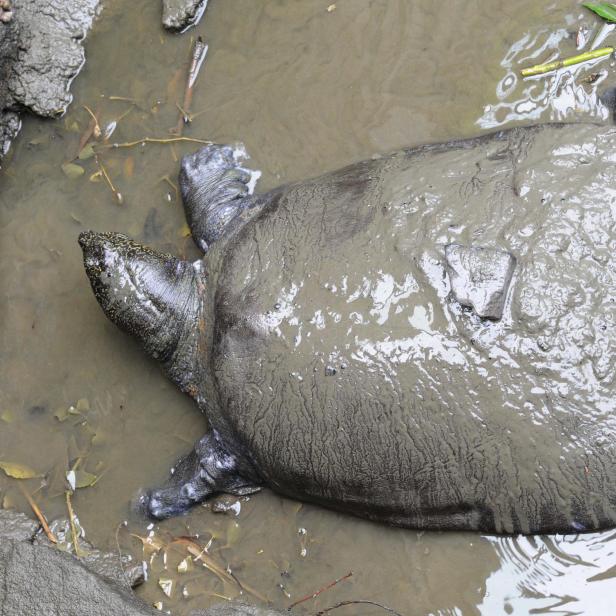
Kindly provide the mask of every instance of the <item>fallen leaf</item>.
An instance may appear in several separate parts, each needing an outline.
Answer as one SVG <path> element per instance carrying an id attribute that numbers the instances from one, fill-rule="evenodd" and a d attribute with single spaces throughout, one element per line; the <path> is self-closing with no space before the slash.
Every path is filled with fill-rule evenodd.
<path id="1" fill-rule="evenodd" d="M 133 176 L 134 170 L 134 158 L 130 155 L 124 162 L 123 169 L 124 178 L 129 179 Z"/>
<path id="2" fill-rule="evenodd" d="M 82 413 L 90 410 L 90 405 L 88 399 L 84 398 L 77 400 L 76 406 L 75 404 L 77 410 Z"/>
<path id="3" fill-rule="evenodd" d="M 616 5 L 609 3 L 605 3 L 587 2 L 582 5 L 592 11 L 605 20 L 612 23 L 616 22 Z"/>
<path id="4" fill-rule="evenodd" d="M 6 475 L 16 479 L 28 479 L 38 477 L 42 476 L 41 475 L 29 467 L 21 464 L 8 462 L 0 461 L 0 468 L 4 471 Z"/>
<path id="5" fill-rule="evenodd" d="M 160 578 L 158 582 L 159 587 L 160 587 L 165 594 L 166 596 L 171 597 L 173 586 L 173 580 L 164 578 Z"/>
<path id="6" fill-rule="evenodd" d="M 61 422 L 65 421 L 68 417 L 69 416 L 68 409 L 64 408 L 60 408 L 55 411 L 54 416 L 57 420 Z"/>
<path id="7" fill-rule="evenodd" d="M 81 160 L 85 160 L 93 157 L 95 154 L 92 143 L 89 143 L 83 147 L 80 151 L 78 157 Z"/>
<path id="8" fill-rule="evenodd" d="M 13 422 L 15 419 L 13 412 L 9 410 L 4 410 L 0 416 L 0 417 L 4 422 L 9 423 Z"/>
<path id="9" fill-rule="evenodd" d="M 74 163 L 66 163 L 62 165 L 62 170 L 66 176 L 70 179 L 75 179 L 79 177 L 84 174 L 84 169 L 80 166 Z"/>
<path id="10" fill-rule="evenodd" d="M 188 556 L 185 558 L 178 564 L 177 569 L 179 573 L 185 573 L 193 569 L 192 562 L 192 557 Z"/>
<path id="11" fill-rule="evenodd" d="M 92 486 L 97 480 L 97 476 L 93 474 L 86 471 L 78 470 L 71 470 L 66 473 L 67 481 L 72 489 L 73 490 Z"/>

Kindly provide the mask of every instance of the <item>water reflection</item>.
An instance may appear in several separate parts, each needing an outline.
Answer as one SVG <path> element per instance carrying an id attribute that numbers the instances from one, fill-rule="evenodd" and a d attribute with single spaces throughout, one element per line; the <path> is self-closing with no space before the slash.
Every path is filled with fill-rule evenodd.
<path id="1" fill-rule="evenodd" d="M 510 538 L 486 537 L 495 549 L 500 561 L 500 568 L 489 577 L 486 583 L 486 594 L 479 608 L 482 614 L 495 614 L 505 612 L 509 614 L 557 614 L 563 616 L 578 614 L 595 614 L 600 615 L 612 613 L 616 591 L 616 532 L 606 532 L 584 535 L 521 537 Z"/>
<path id="2" fill-rule="evenodd" d="M 539 63 L 552 61 L 576 53 L 571 31 L 584 27 L 569 17 L 570 27 L 553 30 L 542 29 L 525 34 L 512 45 L 500 63 L 505 73 L 496 86 L 496 102 L 486 105 L 482 115 L 477 121 L 477 125 L 483 129 L 494 129 L 514 122 L 559 121 L 581 121 L 591 119 L 606 121 L 609 117 L 609 110 L 599 97 L 608 76 L 608 70 L 614 63 L 611 57 L 601 58 L 596 61 L 559 70 L 549 75 L 523 79 L 519 75 L 520 69 Z M 592 29 L 586 43 L 594 37 Z"/>

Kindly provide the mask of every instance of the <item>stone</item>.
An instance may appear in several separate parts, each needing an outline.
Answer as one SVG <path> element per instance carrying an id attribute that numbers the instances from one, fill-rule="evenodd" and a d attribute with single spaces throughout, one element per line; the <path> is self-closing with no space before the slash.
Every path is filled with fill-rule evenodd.
<path id="1" fill-rule="evenodd" d="M 444 247 L 448 273 L 454 298 L 463 306 L 470 307 L 479 317 L 497 320 L 502 318 L 508 289 L 514 272 L 516 261 L 514 256 L 506 251 L 490 248 L 451 244 Z"/>
<path id="2" fill-rule="evenodd" d="M 198 23 L 203 15 L 207 6 L 208 0 L 163 0 L 163 13 L 162 20 L 164 27 L 170 30 L 182 32 Z"/>

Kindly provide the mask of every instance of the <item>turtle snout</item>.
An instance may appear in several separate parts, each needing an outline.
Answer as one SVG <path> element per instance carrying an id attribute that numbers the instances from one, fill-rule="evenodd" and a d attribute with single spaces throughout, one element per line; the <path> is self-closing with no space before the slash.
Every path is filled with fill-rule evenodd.
<path id="1" fill-rule="evenodd" d="M 175 491 L 164 489 L 157 489 L 146 492 L 139 495 L 137 505 L 139 510 L 148 517 L 157 520 L 161 520 L 178 515 L 186 511 L 188 504 L 177 500 L 177 494 Z"/>
<path id="2" fill-rule="evenodd" d="M 101 234 L 90 231 L 84 231 L 79 236 L 78 241 L 82 249 L 86 271 L 91 279 L 93 274 L 100 275 L 104 261 L 104 249 Z"/>

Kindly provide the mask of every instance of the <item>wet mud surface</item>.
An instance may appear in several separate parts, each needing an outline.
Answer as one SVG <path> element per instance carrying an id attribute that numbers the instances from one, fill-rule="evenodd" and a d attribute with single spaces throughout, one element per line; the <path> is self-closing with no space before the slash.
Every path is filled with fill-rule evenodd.
<path id="1" fill-rule="evenodd" d="M 546 7 L 529 1 L 503 7 L 501 2 L 451 2 L 446 15 L 432 2 L 340 0 L 331 12 L 326 2 L 210 2 L 205 20 L 181 38 L 162 32 L 160 4 L 141 1 L 130 5 L 110 0 L 87 41 L 88 62 L 73 86 L 75 103 L 64 118 L 51 122 L 28 120 L 0 172 L 0 365 L 0 460 L 27 465 L 48 478 L 34 497 L 49 518 L 66 516 L 64 472 L 81 457 L 80 468 L 100 478 L 75 492 L 73 505 L 88 539 L 101 548 L 113 549 L 117 528 L 121 548 L 141 558 L 144 536 L 150 579 L 139 592 L 148 603 L 160 602 L 178 616 L 238 594 L 238 586 L 205 570 L 193 555 L 191 564 L 182 565 L 190 551 L 177 538 L 188 537 L 208 550 L 217 563 L 229 566 L 240 581 L 282 608 L 353 571 L 353 575 L 292 611 L 307 614 L 348 599 L 374 600 L 405 614 L 584 613 L 607 614 L 616 589 L 613 533 L 561 537 L 511 538 L 395 530 L 275 496 L 267 491 L 252 497 L 195 508 L 189 515 L 152 526 L 130 512 L 130 501 L 140 488 L 160 483 L 178 455 L 188 451 L 207 426 L 194 405 L 162 376 L 158 367 L 101 315 L 83 272 L 77 234 L 85 228 L 121 231 L 160 250 L 196 258 L 175 193 L 165 178 L 176 180 L 180 154 L 194 150 L 198 144 L 150 145 L 108 151 L 101 157 L 124 201 L 119 205 L 104 182 L 89 180 L 98 170 L 93 158 L 75 161 L 85 170 L 79 177 L 68 177 L 61 166 L 75 157 L 90 118 L 80 105 L 92 107 L 104 127 L 117 120 L 111 141 L 126 142 L 146 136 L 166 136 L 179 117 L 175 103 L 182 100 L 190 35 L 202 35 L 211 47 L 193 99 L 194 120 L 184 134 L 220 142 L 244 141 L 253 167 L 264 172 L 258 190 L 322 173 L 359 160 L 415 144 L 467 137 L 517 122 L 608 119 L 609 113 L 596 94 L 606 83 L 584 84 L 589 68 L 523 84 L 514 77 L 518 67 L 544 59 L 550 48 L 569 55 L 576 50 L 568 32 L 593 22 L 573 0 Z M 29 510 L 15 480 L 0 474 L 1 505 Z M 351 606 L 337 610 L 339 614 L 375 614 L 374 607 Z M 609 60 L 590 70 L 612 72 Z M 40 487 L 40 478 L 25 483 L 32 493 Z M 173 581 L 167 597 L 158 581 Z M 165 567 L 161 543 L 170 544 Z M 109 97 L 129 97 L 135 104 Z"/>

